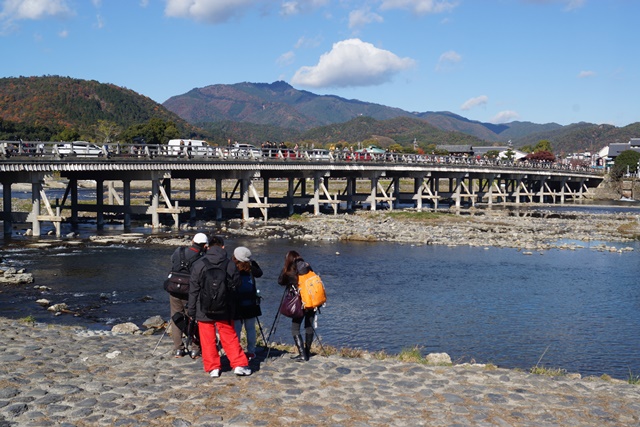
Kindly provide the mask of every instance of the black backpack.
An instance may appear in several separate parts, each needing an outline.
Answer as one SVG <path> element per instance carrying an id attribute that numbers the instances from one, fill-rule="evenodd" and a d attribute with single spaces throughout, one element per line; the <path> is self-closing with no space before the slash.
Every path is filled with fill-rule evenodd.
<path id="1" fill-rule="evenodd" d="M 201 311 L 208 317 L 229 317 L 233 315 L 233 291 L 229 289 L 226 270 L 228 265 L 229 260 L 225 260 L 221 265 L 214 265 L 207 258 L 202 258 L 205 267 L 202 273 L 203 283 L 199 295 Z"/>
<path id="2" fill-rule="evenodd" d="M 180 263 L 178 271 L 171 271 L 164 283 L 164 289 L 168 292 L 175 295 L 188 295 L 189 291 L 190 272 L 191 266 L 196 260 L 200 258 L 201 254 L 192 257 L 188 260 L 185 259 L 185 254 L 186 248 L 181 246 L 179 254 L 180 256 Z"/>

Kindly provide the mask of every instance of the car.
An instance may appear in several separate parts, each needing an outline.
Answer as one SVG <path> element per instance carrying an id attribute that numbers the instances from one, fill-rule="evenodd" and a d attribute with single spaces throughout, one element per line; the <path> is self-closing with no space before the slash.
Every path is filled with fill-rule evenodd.
<path id="1" fill-rule="evenodd" d="M 217 150 L 213 147 L 203 140 L 181 139 L 173 139 L 168 142 L 166 149 L 169 155 L 181 157 L 217 157 Z"/>
<path id="2" fill-rule="evenodd" d="M 329 151 L 325 149 L 313 149 L 306 152 L 307 156 L 312 160 L 331 160 L 331 156 Z"/>
<path id="3" fill-rule="evenodd" d="M 65 155 L 71 155 L 87 157 L 99 157 L 104 155 L 104 151 L 100 147 L 95 144 L 84 141 L 76 141 L 68 143 L 61 143 L 56 145 L 55 148 L 58 154 Z"/>
<path id="4" fill-rule="evenodd" d="M 248 144 L 234 143 L 229 151 L 229 155 L 232 157 L 258 158 L 263 157 L 262 150 L 254 146 L 255 145 Z"/>

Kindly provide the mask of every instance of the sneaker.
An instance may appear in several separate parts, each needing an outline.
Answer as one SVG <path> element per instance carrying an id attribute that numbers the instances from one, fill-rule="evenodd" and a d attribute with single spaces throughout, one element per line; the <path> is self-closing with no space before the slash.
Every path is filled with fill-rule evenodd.
<path id="1" fill-rule="evenodd" d="M 220 376 L 220 369 L 215 369 L 209 372 L 210 377 L 215 378 L 221 377 Z"/>
<path id="2" fill-rule="evenodd" d="M 198 350 L 192 350 L 190 353 L 191 360 L 192 359 L 197 359 L 201 357 L 201 352 Z"/>
<path id="3" fill-rule="evenodd" d="M 246 353 L 246 356 L 249 361 L 255 358 L 256 356 L 256 354 L 251 352 L 247 352 L 249 353 Z"/>
<path id="4" fill-rule="evenodd" d="M 177 349 L 176 351 L 175 349 L 174 357 L 176 358 L 180 358 L 184 357 L 187 353 L 184 349 Z"/>
<path id="5" fill-rule="evenodd" d="M 250 368 L 246 367 L 237 367 L 234 369 L 234 373 L 239 376 L 247 376 L 251 375 L 252 372 Z"/>

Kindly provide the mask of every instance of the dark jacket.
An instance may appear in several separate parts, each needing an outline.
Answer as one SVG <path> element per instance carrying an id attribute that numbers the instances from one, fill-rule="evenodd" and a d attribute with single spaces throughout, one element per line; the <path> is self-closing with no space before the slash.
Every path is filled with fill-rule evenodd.
<path id="1" fill-rule="evenodd" d="M 235 300 L 233 295 L 240 284 L 240 278 L 239 273 L 234 263 L 228 259 L 226 251 L 222 247 L 216 246 L 212 246 L 202 258 L 198 260 L 192 265 L 191 272 L 189 290 L 189 298 L 187 308 L 187 313 L 189 317 L 194 318 L 199 321 L 233 320 L 235 309 Z M 220 267 L 226 262 L 227 286 L 229 293 L 228 307 L 224 314 L 214 317 L 209 317 L 201 311 L 199 298 L 204 279 L 204 271 L 208 268 L 203 259 L 207 259 L 212 265 Z"/>
<path id="2" fill-rule="evenodd" d="M 298 278 L 299 274 L 305 274 L 312 270 L 311 266 L 304 260 L 301 259 L 296 262 L 295 267 L 291 272 L 286 273 L 282 271 L 278 279 L 278 283 L 282 286 L 285 286 L 293 289 L 297 289 L 298 285 Z"/>
<path id="3" fill-rule="evenodd" d="M 191 262 L 193 267 L 193 262 L 195 262 L 198 258 L 204 254 L 201 248 L 195 245 L 189 246 L 191 247 L 180 247 L 175 250 L 171 257 L 171 265 L 172 263 L 171 272 L 179 272 L 190 273 L 190 271 L 183 271 L 181 263 L 181 252 L 183 248 L 184 248 L 184 258 L 185 262 Z M 169 293 L 174 297 L 185 300 L 188 299 L 188 294 Z"/>
<path id="4" fill-rule="evenodd" d="M 241 285 L 236 295 L 237 304 L 235 318 L 236 320 L 253 318 L 261 315 L 260 303 L 257 293 L 255 278 L 260 278 L 263 274 L 263 272 L 256 261 L 251 260 L 251 272 L 240 272 L 241 283 L 251 283 L 251 290 L 241 291 L 245 287 Z"/>
<path id="5" fill-rule="evenodd" d="M 201 248 L 195 245 L 189 247 L 185 247 L 184 256 L 186 263 L 196 258 L 200 257 L 203 253 Z M 181 258 L 180 254 L 182 247 L 178 247 L 174 252 L 171 257 L 171 261 L 172 265 L 171 271 L 175 271 L 177 272 L 181 270 Z"/>

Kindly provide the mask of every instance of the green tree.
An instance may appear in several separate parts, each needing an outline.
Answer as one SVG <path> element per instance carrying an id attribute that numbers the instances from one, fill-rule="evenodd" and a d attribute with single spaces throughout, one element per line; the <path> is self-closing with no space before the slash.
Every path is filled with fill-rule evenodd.
<path id="1" fill-rule="evenodd" d="M 545 151 L 551 153 L 553 153 L 553 151 L 551 143 L 549 140 L 540 140 L 535 146 L 532 151 L 535 153 Z"/>
<path id="2" fill-rule="evenodd" d="M 505 152 L 504 156 L 509 160 L 513 160 L 515 157 L 516 153 L 510 148 Z"/>
<path id="3" fill-rule="evenodd" d="M 633 150 L 625 150 L 616 157 L 614 161 L 614 165 L 611 172 L 611 176 L 614 180 L 618 180 L 628 172 L 631 173 L 637 173 L 638 169 L 638 163 L 640 160 L 640 152 Z"/>
<path id="4" fill-rule="evenodd" d="M 487 158 L 494 159 L 498 157 L 500 153 L 499 150 L 488 150 L 485 155 Z"/>
<path id="5" fill-rule="evenodd" d="M 78 130 L 76 129 L 68 128 L 64 128 L 63 130 L 53 137 L 55 141 L 74 141 L 79 139 L 80 138 L 80 134 Z"/>
<path id="6" fill-rule="evenodd" d="M 119 135 L 120 131 L 120 127 L 114 122 L 109 121 L 105 120 L 98 120 L 98 123 L 94 127 L 95 138 L 96 142 L 107 144 L 113 142 L 115 138 Z"/>

